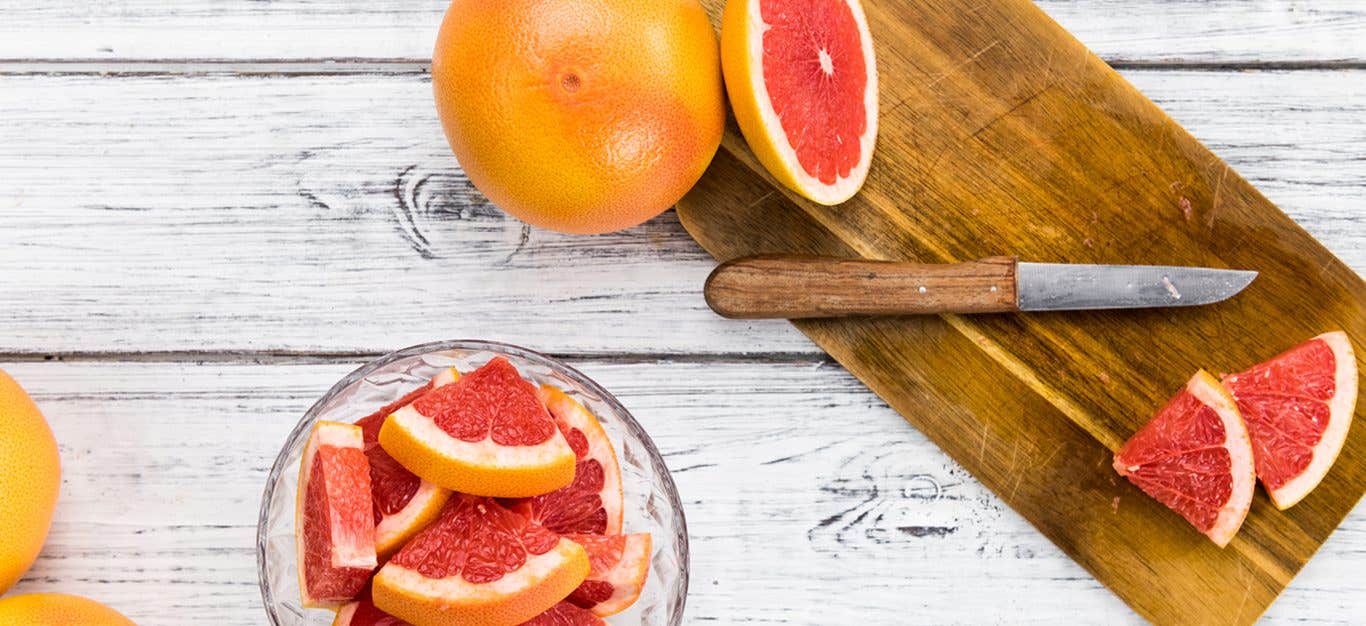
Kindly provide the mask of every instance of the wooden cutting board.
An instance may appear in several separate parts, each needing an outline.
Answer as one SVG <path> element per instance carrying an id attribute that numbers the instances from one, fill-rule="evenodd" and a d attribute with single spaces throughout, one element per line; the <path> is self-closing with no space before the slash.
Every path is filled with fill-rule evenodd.
<path id="1" fill-rule="evenodd" d="M 1366 420 L 1360 410 L 1341 457 L 1318 489 L 1290 511 L 1277 512 L 1260 489 L 1244 527 L 1227 548 L 1219 549 L 1172 513 L 1114 474 L 1110 455 L 1201 366 L 1215 372 L 1237 371 L 1323 331 L 1345 328 L 1358 350 L 1366 350 L 1366 285 L 1352 271 L 1085 47 L 1027 0 L 863 0 L 876 45 L 880 84 L 881 132 L 868 182 L 857 198 L 837 208 L 814 205 L 784 190 L 763 172 L 732 123 L 710 171 L 677 208 L 686 229 L 720 261 L 751 253 L 804 253 L 942 263 L 1008 254 L 1039 262 L 1176 264 L 1255 269 L 1262 274 L 1248 290 L 1226 303 L 1194 309 L 804 321 L 798 327 L 1139 613 L 1158 623 L 1251 623 L 1264 611 L 1360 499 L 1366 486 Z M 703 0 L 717 24 L 723 0 Z"/>

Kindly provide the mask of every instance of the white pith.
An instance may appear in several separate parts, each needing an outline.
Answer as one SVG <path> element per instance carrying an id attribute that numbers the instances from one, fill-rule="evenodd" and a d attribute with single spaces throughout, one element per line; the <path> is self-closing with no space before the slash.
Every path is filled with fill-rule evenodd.
<path id="1" fill-rule="evenodd" d="M 865 86 L 864 102 L 867 125 L 860 139 L 860 160 L 847 177 L 837 177 L 836 183 L 829 185 L 808 174 L 801 164 L 773 107 L 764 81 L 763 62 L 763 33 L 770 27 L 763 21 L 759 0 L 748 0 L 746 31 L 748 60 L 751 88 L 755 94 L 761 124 L 788 171 L 816 202 L 827 205 L 839 204 L 849 199 L 861 188 L 868 172 L 877 135 L 877 72 L 872 40 L 864 13 L 858 0 L 845 0 L 850 8 L 858 26 L 868 80 Z"/>
<path id="2" fill-rule="evenodd" d="M 1206 533 L 1219 547 L 1224 547 L 1239 529 L 1246 515 L 1252 499 L 1256 482 L 1251 443 L 1245 424 L 1232 398 L 1216 379 L 1203 371 L 1188 381 L 1187 388 L 1197 400 L 1213 409 L 1222 421 L 1226 435 L 1225 446 L 1230 456 L 1231 478 L 1231 490 L 1229 499 L 1221 508 L 1214 526 Z"/>
<path id="3" fill-rule="evenodd" d="M 485 464 L 508 467 L 543 465 L 565 456 L 574 457 L 574 453 L 558 430 L 545 442 L 528 446 L 505 446 L 497 444 L 489 437 L 473 442 L 464 441 L 451 436 L 435 424 L 434 420 L 419 413 L 410 405 L 397 410 L 389 419 L 441 456 L 454 459 L 475 460 Z"/>
<path id="4" fill-rule="evenodd" d="M 1313 339 L 1324 341 L 1332 352 L 1335 360 L 1335 394 L 1329 402 L 1329 421 L 1314 449 L 1311 461 L 1304 471 L 1277 489 L 1268 493 L 1278 509 L 1284 510 L 1296 504 L 1315 488 L 1329 470 L 1341 451 L 1354 414 L 1357 395 L 1357 377 L 1356 358 L 1348 337 L 1341 330 L 1320 335 Z"/>

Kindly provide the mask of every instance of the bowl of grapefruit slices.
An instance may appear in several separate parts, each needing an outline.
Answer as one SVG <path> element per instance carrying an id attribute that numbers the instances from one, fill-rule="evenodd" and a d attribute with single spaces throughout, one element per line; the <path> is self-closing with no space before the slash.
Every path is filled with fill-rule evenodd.
<path id="1" fill-rule="evenodd" d="M 276 459 L 266 485 L 257 533 L 258 573 L 265 609 L 275 626 L 517 625 L 680 624 L 687 590 L 688 542 L 682 503 L 661 456 L 641 426 L 612 395 L 577 370 L 551 358 L 513 345 L 479 341 L 446 341 L 415 346 L 386 355 L 348 374 L 305 413 Z"/>

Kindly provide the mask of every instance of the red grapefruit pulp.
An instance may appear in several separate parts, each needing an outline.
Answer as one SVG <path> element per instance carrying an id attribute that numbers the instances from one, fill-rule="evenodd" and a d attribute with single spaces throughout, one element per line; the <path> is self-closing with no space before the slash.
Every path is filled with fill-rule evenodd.
<path id="1" fill-rule="evenodd" d="M 575 478 L 570 485 L 550 493 L 511 503 L 510 507 L 556 533 L 620 534 L 622 526 L 622 489 L 619 465 L 610 440 L 600 423 L 585 407 L 554 387 L 544 385 L 539 391 L 539 396 L 555 420 L 558 428 L 576 455 Z"/>
<path id="2" fill-rule="evenodd" d="M 567 602 L 561 602 L 549 610 L 526 622 L 522 626 L 602 626 L 607 623 L 592 613 Z"/>
<path id="3" fill-rule="evenodd" d="M 1225 377 L 1224 383 L 1236 399 L 1251 437 L 1257 474 L 1276 506 L 1284 510 L 1297 503 L 1318 485 L 1340 453 L 1354 414 L 1357 389 L 1357 372 L 1354 352 L 1345 333 L 1339 331 L 1318 336 L 1246 371 Z"/>
<path id="4" fill-rule="evenodd" d="M 342 606 L 334 619 L 332 626 L 410 626 L 407 622 L 383 612 L 374 605 L 369 588 L 367 588 L 356 600 Z"/>
<path id="5" fill-rule="evenodd" d="M 323 421 L 315 424 L 302 456 L 296 512 L 296 540 L 302 602 L 305 606 L 330 608 L 351 599 L 362 590 L 377 564 L 368 463 L 363 451 L 361 429 L 354 425 Z"/>
<path id="6" fill-rule="evenodd" d="M 1180 515 L 1221 547 L 1225 546 L 1240 527 L 1249 509 L 1255 484 L 1251 445 L 1244 425 L 1232 398 L 1214 377 L 1202 370 L 1141 429 L 1130 438 L 1114 458 L 1114 468 L 1142 490 Z"/>
<path id="7" fill-rule="evenodd" d="M 628 608 L 639 596 L 643 588 L 648 572 L 651 549 L 651 536 L 647 533 L 624 535 L 566 535 L 565 537 L 583 546 L 587 551 L 591 567 L 587 579 L 568 597 L 568 601 L 599 616 L 611 616 Z"/>

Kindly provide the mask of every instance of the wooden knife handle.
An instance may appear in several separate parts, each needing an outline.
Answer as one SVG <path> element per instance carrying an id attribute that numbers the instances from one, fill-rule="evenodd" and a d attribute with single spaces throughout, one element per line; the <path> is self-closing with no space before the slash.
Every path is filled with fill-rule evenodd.
<path id="1" fill-rule="evenodd" d="M 724 317 L 745 319 L 782 318 L 787 319 L 876 315 L 1009 312 L 1017 310 L 1015 257 L 995 257 L 955 264 L 928 264 L 791 256 L 755 256 L 726 261 L 711 273 L 704 288 L 706 301 L 713 310 Z"/>

